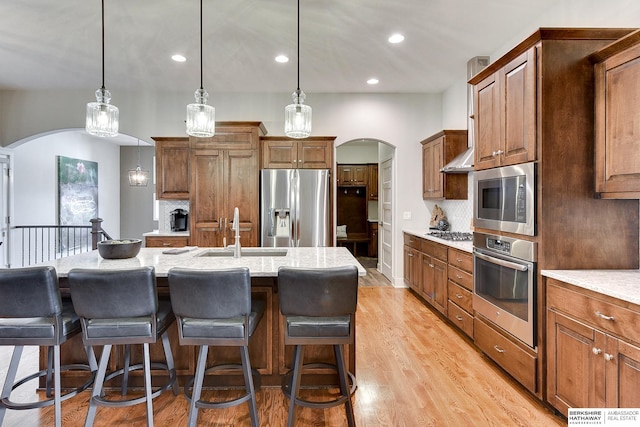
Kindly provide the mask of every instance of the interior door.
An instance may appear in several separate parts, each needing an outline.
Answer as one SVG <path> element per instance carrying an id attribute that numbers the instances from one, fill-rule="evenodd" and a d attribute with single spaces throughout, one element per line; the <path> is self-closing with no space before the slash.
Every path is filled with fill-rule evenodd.
<path id="1" fill-rule="evenodd" d="M 393 283 L 392 267 L 393 261 L 393 215 L 392 192 L 393 162 L 392 158 L 381 163 L 380 182 L 381 193 L 379 197 L 382 207 L 382 212 L 379 233 L 379 249 L 380 259 L 379 261 L 381 273 Z"/>

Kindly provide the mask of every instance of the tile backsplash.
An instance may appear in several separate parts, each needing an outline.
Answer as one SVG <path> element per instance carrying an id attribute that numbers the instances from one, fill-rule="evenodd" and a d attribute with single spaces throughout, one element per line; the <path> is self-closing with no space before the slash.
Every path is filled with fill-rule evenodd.
<path id="1" fill-rule="evenodd" d="M 179 208 L 185 210 L 189 213 L 189 201 L 185 200 L 160 200 L 158 210 L 158 226 L 160 232 L 166 232 L 171 231 L 171 226 L 170 219 L 172 211 Z"/>

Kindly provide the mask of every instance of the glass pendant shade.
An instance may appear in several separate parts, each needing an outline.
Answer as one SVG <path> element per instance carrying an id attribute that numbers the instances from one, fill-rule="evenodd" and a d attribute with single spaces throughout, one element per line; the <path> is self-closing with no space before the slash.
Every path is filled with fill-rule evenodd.
<path id="1" fill-rule="evenodd" d="M 148 183 L 148 178 L 149 172 L 141 168 L 138 164 L 135 170 L 129 170 L 129 182 L 130 186 L 139 186 L 146 187 Z"/>
<path id="2" fill-rule="evenodd" d="M 206 104 L 208 96 L 208 92 L 201 88 L 195 91 L 195 97 L 196 103 L 190 104 L 187 105 L 187 111 L 186 126 L 188 135 L 196 137 L 211 137 L 215 135 L 215 107 Z"/>
<path id="3" fill-rule="evenodd" d="M 312 109 L 310 106 L 303 104 L 305 97 L 304 92 L 298 89 L 292 94 L 293 104 L 290 104 L 285 107 L 285 127 L 284 131 L 286 136 L 298 139 L 306 138 L 311 134 L 312 126 Z"/>
<path id="4" fill-rule="evenodd" d="M 110 104 L 111 96 L 110 92 L 103 87 L 95 92 L 97 101 L 88 103 L 86 109 L 86 131 L 93 135 L 101 137 L 114 137 L 118 135 L 119 121 L 119 109 L 115 106 Z"/>

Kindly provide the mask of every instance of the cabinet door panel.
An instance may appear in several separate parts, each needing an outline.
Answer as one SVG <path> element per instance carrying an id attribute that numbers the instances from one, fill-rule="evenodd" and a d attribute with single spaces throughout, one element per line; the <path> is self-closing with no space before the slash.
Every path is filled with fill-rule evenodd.
<path id="1" fill-rule="evenodd" d="M 476 170 L 494 167 L 498 165 L 498 158 L 495 154 L 499 149 L 501 141 L 500 128 L 499 85 L 495 74 L 488 77 L 480 83 L 474 87 L 474 125 L 476 138 L 476 142 L 474 151 L 475 159 L 475 168 Z"/>
<path id="2" fill-rule="evenodd" d="M 263 146 L 262 150 L 263 154 L 263 168 L 282 169 L 297 168 L 297 158 L 296 141 L 281 140 L 283 141 L 263 141 Z"/>
<path id="3" fill-rule="evenodd" d="M 530 49 L 510 63 L 505 68 L 501 83 L 504 103 L 504 108 L 500 109 L 504 116 L 502 120 L 504 128 L 503 132 L 504 138 L 501 159 L 501 165 L 515 164 L 535 160 L 535 148 L 536 130 L 535 126 L 536 108 L 536 97 L 535 88 L 536 76 L 535 49 Z"/>
<path id="4" fill-rule="evenodd" d="M 297 157 L 298 155 L 298 167 L 306 169 L 327 169 L 332 168 L 333 148 L 333 143 L 308 141 L 302 141 L 298 143 Z"/>
<path id="5" fill-rule="evenodd" d="M 193 169 L 191 186 L 192 190 L 190 219 L 192 244 L 198 246 L 222 246 L 222 229 L 226 215 L 223 204 L 224 198 L 222 191 L 224 187 L 223 181 L 224 177 L 224 152 L 220 150 L 193 150 L 196 152 L 191 156 L 191 164 Z"/>
<path id="6" fill-rule="evenodd" d="M 157 137 L 153 139 L 156 141 L 156 194 L 158 199 L 163 200 L 189 200 L 190 181 L 189 158 L 190 155 L 188 138 L 170 139 Z"/>
<path id="7" fill-rule="evenodd" d="M 607 407 L 634 408 L 640 408 L 640 347 L 635 346 L 625 342 L 611 337 L 607 337 L 607 353 L 615 356 L 614 359 L 606 362 L 607 369 L 606 373 L 607 377 Z M 608 345 L 610 341 L 613 341 L 613 347 Z"/>
<path id="8" fill-rule="evenodd" d="M 259 199 L 259 190 L 258 159 L 255 150 L 229 150 L 225 155 L 224 182 L 224 190 L 226 203 L 224 207 L 225 217 L 229 219 L 226 225 L 228 245 L 233 243 L 234 234 L 231 229 L 235 206 L 239 208 L 241 246 L 258 246 L 258 221 L 259 209 L 256 203 Z"/>

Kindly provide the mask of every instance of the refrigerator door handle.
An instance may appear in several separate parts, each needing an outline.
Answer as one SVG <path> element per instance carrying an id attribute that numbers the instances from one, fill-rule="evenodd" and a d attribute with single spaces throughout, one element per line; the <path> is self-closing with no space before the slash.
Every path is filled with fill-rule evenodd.
<path id="1" fill-rule="evenodd" d="M 293 172 L 294 190 L 294 198 L 292 201 L 294 205 L 294 209 L 293 228 L 293 247 L 298 247 L 300 240 L 300 218 L 301 214 L 300 207 L 300 177 L 299 173 L 296 168 Z"/>

